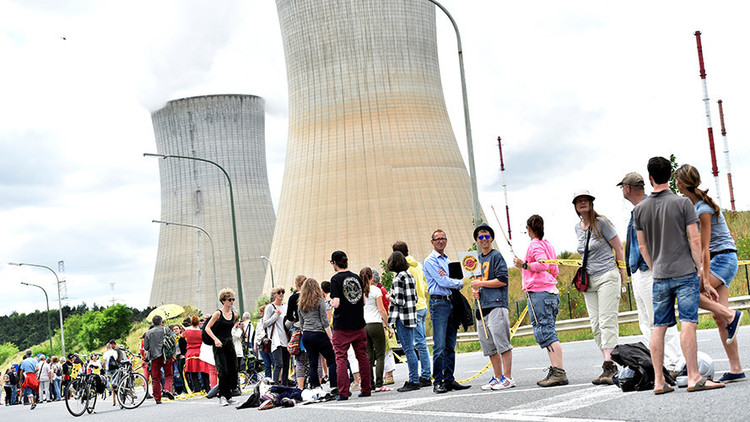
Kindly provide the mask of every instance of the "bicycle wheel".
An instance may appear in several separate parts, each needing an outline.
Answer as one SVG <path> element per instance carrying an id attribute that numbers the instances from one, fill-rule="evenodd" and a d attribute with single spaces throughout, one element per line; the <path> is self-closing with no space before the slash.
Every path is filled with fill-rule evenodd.
<path id="1" fill-rule="evenodd" d="M 66 407 L 70 414 L 76 417 L 80 416 L 85 412 L 88 407 L 88 403 L 89 397 L 88 390 L 85 386 L 85 382 L 79 378 L 71 380 L 68 387 L 68 393 L 65 398 Z"/>
<path id="2" fill-rule="evenodd" d="M 87 382 L 89 392 L 88 395 L 89 395 L 88 406 L 86 410 L 89 414 L 93 413 L 96 404 L 98 393 L 97 395 L 96 387 L 94 383 L 93 379 L 89 379 Z"/>
<path id="3" fill-rule="evenodd" d="M 250 381 L 248 376 L 247 373 L 243 372 L 239 372 L 238 375 L 238 379 L 240 387 L 241 390 L 247 387 Z"/>
<path id="4" fill-rule="evenodd" d="M 122 408 L 133 409 L 139 407 L 145 400 L 148 394 L 148 384 L 145 378 L 142 374 L 133 371 L 132 373 L 125 375 L 120 381 L 117 388 L 117 399 Z"/>

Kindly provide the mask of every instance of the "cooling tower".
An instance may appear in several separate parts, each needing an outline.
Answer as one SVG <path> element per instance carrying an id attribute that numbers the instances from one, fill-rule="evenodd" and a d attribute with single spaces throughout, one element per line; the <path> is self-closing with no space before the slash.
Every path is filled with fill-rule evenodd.
<path id="1" fill-rule="evenodd" d="M 251 309 L 261 291 L 265 272 L 260 256 L 269 254 L 275 219 L 268 182 L 264 140 L 264 99 L 249 95 L 212 95 L 170 101 L 165 107 L 153 113 L 152 117 L 158 153 L 196 157 L 212 161 L 223 167 L 231 178 L 233 189 L 245 308 Z M 213 240 L 218 291 L 228 286 L 237 292 L 237 283 L 229 189 L 227 179 L 219 168 L 209 163 L 185 159 L 158 159 L 161 184 L 161 220 L 202 227 Z M 214 278 L 212 246 L 209 238 L 201 230 L 175 225 L 161 225 L 157 260 L 149 304 L 153 306 L 170 303 L 197 305 L 204 313 L 216 310 L 217 300 Z"/>
<path id="2" fill-rule="evenodd" d="M 392 242 L 399 240 L 407 241 L 412 255 L 421 261 L 432 249 L 429 237 L 437 227 L 446 231 L 449 241 L 446 253 L 456 261 L 458 251 L 465 251 L 472 246 L 473 216 L 470 180 L 447 115 L 440 77 L 436 45 L 435 8 L 430 2 L 410 0 L 310 0 L 304 1 L 276 0 L 286 59 L 289 99 L 289 133 L 284 176 L 271 254 L 276 284 L 292 285 L 294 276 L 301 273 L 323 281 L 334 273 L 328 261 L 333 250 L 347 251 L 351 270 L 358 272 L 363 265 L 378 268 L 380 261 L 390 255 Z M 270 290 L 270 278 L 266 276 L 265 290 Z"/>

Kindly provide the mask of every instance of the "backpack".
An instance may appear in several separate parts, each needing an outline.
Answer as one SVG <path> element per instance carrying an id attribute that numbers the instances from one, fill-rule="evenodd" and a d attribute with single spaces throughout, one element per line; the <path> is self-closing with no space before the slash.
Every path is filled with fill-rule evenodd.
<path id="1" fill-rule="evenodd" d="M 212 346 L 216 345 L 212 337 L 205 331 L 207 326 L 207 325 L 212 317 L 210 317 L 205 319 L 204 323 L 201 328 L 202 338 L 202 342 L 208 345 Z"/>
<path id="2" fill-rule="evenodd" d="M 59 363 L 55 365 L 55 375 L 59 377 L 60 377 L 63 375 L 62 371 L 62 367 Z"/>
<path id="3" fill-rule="evenodd" d="M 162 347 L 162 353 L 165 361 L 170 360 L 174 358 L 176 354 L 176 344 L 175 339 L 171 332 L 169 332 L 167 328 L 164 328 L 164 337 Z"/>

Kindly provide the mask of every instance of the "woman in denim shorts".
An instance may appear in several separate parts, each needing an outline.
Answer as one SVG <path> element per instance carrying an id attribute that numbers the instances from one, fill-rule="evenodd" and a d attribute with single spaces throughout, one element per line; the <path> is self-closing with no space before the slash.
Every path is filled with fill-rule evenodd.
<path id="1" fill-rule="evenodd" d="M 527 221 L 527 231 L 531 240 L 524 261 L 517 257 L 513 260 L 515 266 L 522 269 L 523 288 L 527 293 L 527 304 L 535 338 L 541 347 L 547 350 L 551 365 L 545 378 L 537 382 L 538 386 L 545 387 L 568 384 L 567 374 L 563 368 L 562 348 L 557 335 L 555 327 L 559 304 L 559 294 L 556 277 L 558 273 L 558 266 L 554 264 L 542 264 L 537 261 L 556 259 L 555 250 L 547 240 L 543 240 L 544 232 L 544 221 L 539 215 L 532 215 Z"/>
<path id="2" fill-rule="evenodd" d="M 738 346 L 735 340 L 742 313 L 728 308 L 729 286 L 738 271 L 738 262 L 736 246 L 727 226 L 719 206 L 707 195 L 707 191 L 698 188 L 701 182 L 698 169 L 686 163 L 675 172 L 676 186 L 681 193 L 691 200 L 699 219 L 702 263 L 699 273 L 702 283 L 709 282 L 716 290 L 719 298 L 711 298 L 704 294 L 700 296 L 699 307 L 710 311 L 717 325 L 724 348 L 730 363 L 730 371 L 723 374 L 719 381 L 726 383 L 746 380 L 739 357 Z"/>

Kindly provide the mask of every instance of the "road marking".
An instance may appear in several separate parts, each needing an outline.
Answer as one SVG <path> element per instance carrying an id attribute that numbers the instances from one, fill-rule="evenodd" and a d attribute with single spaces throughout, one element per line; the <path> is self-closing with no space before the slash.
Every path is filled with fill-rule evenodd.
<path id="1" fill-rule="evenodd" d="M 512 413 L 519 412 L 523 414 L 528 414 L 542 416 L 546 416 L 573 411 L 595 404 L 599 404 L 617 398 L 623 397 L 623 392 L 618 388 L 613 386 L 609 387 L 594 386 L 562 394 L 517 406 L 501 413 Z"/>

